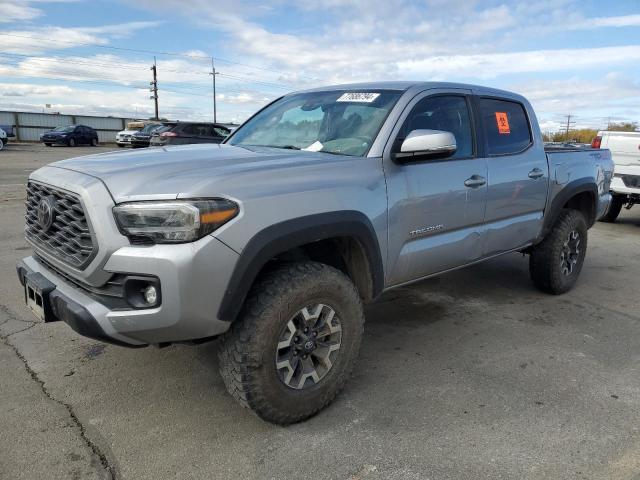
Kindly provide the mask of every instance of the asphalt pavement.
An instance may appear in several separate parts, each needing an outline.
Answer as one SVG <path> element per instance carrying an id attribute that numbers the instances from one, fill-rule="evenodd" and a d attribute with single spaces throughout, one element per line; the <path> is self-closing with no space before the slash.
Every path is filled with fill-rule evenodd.
<path id="1" fill-rule="evenodd" d="M 218 371 L 215 341 L 200 345 L 130 350 L 79 337 L 63 323 L 42 324 L 35 321 L 23 305 L 23 293 L 15 273 L 15 262 L 31 252 L 23 237 L 24 185 L 29 171 L 58 159 L 104 151 L 110 147 L 74 148 L 9 144 L 0 157 L 0 479 L 23 479 L 287 479 L 640 479 L 640 207 L 623 212 L 617 224 L 598 223 L 590 232 L 587 259 L 576 289 L 564 296 L 549 296 L 536 291 L 528 279 L 528 258 L 514 254 L 387 293 L 366 311 L 366 330 L 361 356 L 347 388 L 329 408 L 304 423 L 286 427 L 268 425 L 237 405 L 226 392 Z"/>

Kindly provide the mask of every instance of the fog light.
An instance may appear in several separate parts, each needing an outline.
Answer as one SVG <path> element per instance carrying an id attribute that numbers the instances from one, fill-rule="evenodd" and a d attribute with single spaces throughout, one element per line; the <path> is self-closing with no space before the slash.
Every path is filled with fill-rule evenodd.
<path id="1" fill-rule="evenodd" d="M 155 305 L 157 301 L 157 291 L 155 287 L 151 285 L 145 288 L 143 292 L 145 301 L 149 304 L 151 305 Z"/>

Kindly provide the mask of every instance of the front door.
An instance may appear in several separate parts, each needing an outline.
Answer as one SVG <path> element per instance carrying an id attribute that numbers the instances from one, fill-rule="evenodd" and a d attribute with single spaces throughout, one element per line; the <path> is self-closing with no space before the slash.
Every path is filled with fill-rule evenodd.
<path id="1" fill-rule="evenodd" d="M 475 132 L 470 100 L 470 91 L 461 89 L 453 91 L 431 90 L 416 97 L 408 106 L 406 115 L 398 124 L 391 137 L 396 140 L 386 147 L 384 163 L 387 182 L 389 213 L 387 286 L 400 284 L 472 262 L 482 256 L 482 237 L 487 187 L 487 168 L 486 159 L 478 158 Z M 453 156 L 444 159 L 416 161 L 403 164 L 394 161 L 393 153 L 410 132 L 418 129 L 441 130 L 453 133 L 456 139 L 457 151 Z"/>

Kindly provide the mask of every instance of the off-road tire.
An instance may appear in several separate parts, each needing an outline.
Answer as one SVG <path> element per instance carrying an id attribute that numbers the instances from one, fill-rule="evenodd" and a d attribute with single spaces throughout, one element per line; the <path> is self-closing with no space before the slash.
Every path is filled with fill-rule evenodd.
<path id="1" fill-rule="evenodd" d="M 600 221 L 610 223 L 614 223 L 619 215 L 623 206 L 626 202 L 625 201 L 625 197 L 618 195 L 613 195 L 611 202 L 606 212 L 600 220 Z"/>
<path id="2" fill-rule="evenodd" d="M 350 375 L 358 355 L 364 327 L 364 314 L 361 300 L 353 284 L 345 274 L 326 264 L 309 261 L 284 264 L 263 275 L 252 288 L 240 314 L 228 332 L 223 336 L 219 352 L 220 371 L 229 393 L 243 406 L 250 409 L 259 417 L 266 421 L 278 424 L 291 424 L 311 417 L 328 405 L 343 388 Z M 335 359 L 331 368 L 319 382 L 299 390 L 286 386 L 278 376 L 275 362 L 276 349 L 282 330 L 298 310 L 314 303 L 323 303 L 331 306 L 339 317 L 342 330 L 339 354 Z"/>
<path id="3" fill-rule="evenodd" d="M 535 286 L 543 292 L 558 295 L 566 292 L 573 288 L 581 271 L 586 253 L 587 245 L 587 225 L 584 215 L 577 210 L 565 209 L 560 214 L 554 225 L 543 241 L 534 247 L 531 252 L 529 262 L 530 276 Z M 579 250 L 576 263 L 569 275 L 563 273 L 561 263 L 563 247 L 569 235 L 574 231 L 578 233 L 580 239 Z"/>

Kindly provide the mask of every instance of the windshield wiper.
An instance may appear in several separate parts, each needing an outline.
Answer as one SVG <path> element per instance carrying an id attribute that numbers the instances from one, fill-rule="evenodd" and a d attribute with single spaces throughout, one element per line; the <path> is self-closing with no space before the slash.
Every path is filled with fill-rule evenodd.
<path id="1" fill-rule="evenodd" d="M 287 149 L 296 150 L 301 150 L 301 148 L 293 145 L 284 145 L 280 146 L 270 146 L 273 148 Z"/>

